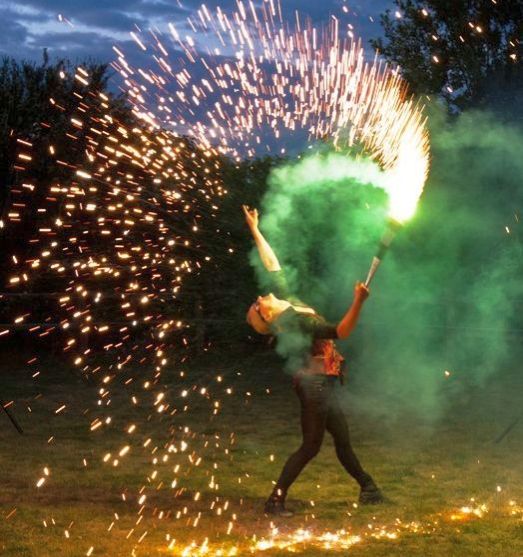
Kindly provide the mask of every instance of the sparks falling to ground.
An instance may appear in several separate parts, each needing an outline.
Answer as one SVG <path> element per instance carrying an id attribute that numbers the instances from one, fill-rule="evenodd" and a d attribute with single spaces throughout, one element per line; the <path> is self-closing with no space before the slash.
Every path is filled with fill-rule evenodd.
<path id="1" fill-rule="evenodd" d="M 226 547 L 210 543 L 207 538 L 202 544 L 193 543 L 187 546 L 178 546 L 173 542 L 169 547 L 173 555 L 178 555 L 182 557 L 195 556 L 206 556 L 221 557 L 248 554 L 255 554 L 277 550 L 290 553 L 298 553 L 306 548 L 314 548 L 323 554 L 331 552 L 337 554 L 349 550 L 353 547 L 381 540 L 393 543 L 406 535 L 414 535 L 429 536 L 438 532 L 442 525 L 451 522 L 462 522 L 482 519 L 490 512 L 487 504 L 478 504 L 473 498 L 469 504 L 449 514 L 440 513 L 436 516 L 423 520 L 408 522 L 396 519 L 393 524 L 385 525 L 378 523 L 373 519 L 366 528 L 358 532 L 353 532 L 343 529 L 335 531 L 317 531 L 311 528 L 299 528 L 295 530 L 281 530 L 273 525 L 268 534 L 259 538 L 255 536 L 249 545 Z M 515 501 L 510 501 L 501 511 L 507 516 L 523 518 L 522 509 Z"/>

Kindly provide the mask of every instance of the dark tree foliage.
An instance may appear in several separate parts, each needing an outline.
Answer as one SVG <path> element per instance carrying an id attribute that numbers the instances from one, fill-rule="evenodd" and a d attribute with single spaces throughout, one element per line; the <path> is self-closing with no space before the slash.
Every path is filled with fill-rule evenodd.
<path id="1" fill-rule="evenodd" d="M 107 89 L 109 74 L 107 65 L 87 62 L 79 65 L 89 76 L 88 85 L 84 84 L 74 77 L 77 68 L 65 59 L 51 64 L 45 51 L 41 65 L 5 57 L 0 63 L 0 217 L 5 223 L 10 219 L 10 224 L 1 234 L 0 278 L 5 279 L 4 275 L 7 271 L 6 257 L 12 252 L 25 246 L 39 224 L 38 219 L 50 217 L 48 212 L 36 213 L 36 208 L 44 206 L 49 184 L 53 181 L 58 182 L 69 177 L 72 168 L 84 159 L 87 142 L 86 129 L 71 127 L 71 117 L 78 114 L 87 121 L 94 115 L 95 104 L 89 101 L 99 98 L 100 92 L 107 96 L 107 112 L 120 121 L 131 121 L 131 111 L 121 99 L 116 99 Z M 30 203 L 25 203 L 21 195 L 23 181 L 36 185 L 30 196 Z M 32 157 L 29 163 L 18 158 L 23 150 Z M 60 159 L 68 164 L 56 164 Z"/>
<path id="2" fill-rule="evenodd" d="M 93 279 L 87 269 L 77 277 L 85 287 L 103 291 L 105 303 L 96 310 L 98 317 L 113 323 L 119 319 L 119 298 L 132 278 L 139 273 L 143 284 L 150 284 L 157 296 L 146 308 L 155 315 L 180 319 L 190 327 L 179 332 L 189 337 L 189 346 L 202 347 L 236 340 L 244 344 L 248 329 L 245 323 L 245 310 L 257 292 L 255 280 L 248 257 L 252 244 L 241 209 L 242 202 L 256 207 L 265 193 L 267 176 L 278 159 L 266 158 L 238 164 L 224 157 L 209 157 L 188 138 L 170 138 L 163 130 L 151 131 L 134 117 L 130 106 L 107 91 L 108 73 L 106 65 L 80 65 L 89 76 L 88 85 L 74 77 L 79 71 L 65 60 L 51 65 L 45 56 L 41 66 L 5 58 L 0 65 L 0 208 L 6 226 L 0 233 L 0 281 L 2 285 L 0 323 L 8 323 L 31 308 L 30 323 L 52 323 L 64 317 L 64 308 L 57 302 L 64 290 L 74 284 L 44 265 L 21 287 L 8 284 L 15 266 L 26 265 L 37 259 L 51 234 L 63 248 L 53 256 L 53 265 L 66 265 L 76 258 L 76 251 L 95 260 L 104 258 L 117 268 L 115 243 L 101 234 L 101 228 L 114 229 L 114 237 L 119 236 L 117 218 L 103 212 L 107 206 L 114 203 L 111 190 L 103 187 L 99 167 L 105 165 L 95 154 L 115 145 L 114 137 L 142 152 L 146 141 L 149 157 L 160 156 L 162 141 L 169 140 L 173 148 L 181 148 L 178 158 L 171 163 L 176 172 L 160 186 L 156 185 L 154 169 L 136 167 L 124 157 L 112 160 L 106 170 L 121 181 L 120 189 L 130 188 L 135 200 L 126 204 L 131 213 L 153 212 L 162 222 L 166 234 L 181 240 L 176 247 L 176 261 L 192 261 L 190 274 L 183 279 L 183 286 L 174 297 L 168 283 L 174 271 L 162 262 L 128 273 L 135 266 L 140 266 L 140 253 L 121 267 L 119 279 Z M 160 248 L 157 235 L 150 224 L 138 218 L 125 240 L 152 253 Z M 100 209 L 94 213 L 71 208 L 70 186 L 79 193 L 84 207 L 90 202 Z M 142 326 L 133 333 L 135 352 L 150 342 L 147 331 Z M 96 179 L 94 191 L 77 177 L 77 168 L 87 172 Z M 170 201 L 164 190 L 176 190 L 182 195 L 184 202 Z M 32 156 L 31 160 L 19 161 L 21 150 Z M 122 128 L 142 130 L 138 135 L 121 132 Z M 84 340 L 96 351 L 96 338 Z M 91 301 L 86 301 L 81 309 L 92 310 Z M 50 227 L 58 218 L 62 223 L 61 228 Z M 26 342 L 22 327 L 17 341 Z M 134 176 L 133 183 L 125 184 L 128 173 Z M 69 236 L 78 236 L 76 243 L 69 242 Z M 92 126 L 104 132 L 93 135 Z M 103 342 L 116 341 L 105 334 Z M 46 345 L 61 347 L 56 340 Z M 103 227 L 97 218 L 104 215 Z M 228 191 L 222 195 L 222 184 Z M 23 185 L 32 184 L 32 190 Z"/>
<path id="3" fill-rule="evenodd" d="M 488 100 L 489 95 L 523 84 L 523 49 L 521 43 L 523 35 L 523 0 L 394 0 L 398 10 L 388 10 L 381 17 L 385 37 L 371 41 L 372 45 L 380 51 L 389 62 L 400 66 L 402 74 L 417 94 L 440 94 L 452 109 L 461 109 Z"/>
<path id="4" fill-rule="evenodd" d="M 19 201 L 14 194 L 22 179 L 38 185 L 31 197 L 32 207 L 26 207 L 29 211 L 41 203 L 46 194 L 48 184 L 53 180 L 58 182 L 70 174 L 70 168 L 84 160 L 87 142 L 85 129 L 71 130 L 71 116 L 77 114 L 87 122 L 92 117 L 95 109 L 91 100 L 98 99 L 101 92 L 107 96 L 107 113 L 122 122 L 130 122 L 132 117 L 130 108 L 126 106 L 123 100 L 115 98 L 107 89 L 109 74 L 107 64 L 94 64 L 87 62 L 75 67 L 68 60 L 61 60 L 51 65 L 44 50 L 43 64 L 38 64 L 5 57 L 0 64 L 0 217 L 5 220 L 7 209 Z M 16 212 L 20 214 L 20 227 L 10 227 L 4 236 L 4 242 L 14 239 L 21 245 L 30 233 L 30 223 L 23 222 L 23 210 L 19 205 Z M 25 149 L 20 143 L 20 139 L 32 145 L 29 149 L 32 159 L 29 164 L 19 160 L 19 154 Z M 88 86 L 75 79 L 75 69 L 81 66 L 89 76 Z M 66 161 L 67 165 L 55 164 L 59 159 Z"/>

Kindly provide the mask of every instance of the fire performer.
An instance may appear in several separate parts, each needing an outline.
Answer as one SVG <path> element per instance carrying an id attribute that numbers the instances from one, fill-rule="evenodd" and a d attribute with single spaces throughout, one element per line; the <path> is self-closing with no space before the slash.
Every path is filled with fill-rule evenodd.
<path id="1" fill-rule="evenodd" d="M 345 469 L 360 485 L 359 502 L 363 504 L 379 503 L 385 501 L 382 493 L 372 478 L 362 467 L 352 448 L 346 419 L 338 399 L 337 386 L 341 382 L 343 358 L 336 349 L 334 339 L 346 339 L 355 327 L 362 307 L 369 294 L 368 288 L 362 283 L 356 283 L 353 303 L 337 325 L 329 323 L 312 308 L 290 297 L 284 275 L 276 255 L 260 231 L 258 225 L 258 211 L 244 206 L 243 210 L 263 264 L 274 280 L 276 296 L 272 293 L 258 297 L 247 312 L 247 321 L 257 333 L 265 335 L 274 334 L 278 339 L 278 344 L 293 359 L 294 385 L 301 407 L 302 445 L 288 459 L 272 492 L 265 504 L 265 512 L 285 517 L 292 516 L 293 512 L 285 508 L 285 498 L 290 487 L 310 460 L 318 454 L 326 430 L 331 434 L 334 440 L 337 457 Z"/>

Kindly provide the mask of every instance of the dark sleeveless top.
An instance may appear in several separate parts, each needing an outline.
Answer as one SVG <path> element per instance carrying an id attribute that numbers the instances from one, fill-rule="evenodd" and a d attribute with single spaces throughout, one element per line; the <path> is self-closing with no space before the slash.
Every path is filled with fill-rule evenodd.
<path id="1" fill-rule="evenodd" d="M 344 359 L 337 350 L 333 340 L 338 338 L 336 325 L 326 321 L 324 317 L 315 312 L 302 313 L 290 305 L 271 325 L 271 329 L 278 339 L 278 352 L 289 360 L 293 371 L 308 374 L 319 374 L 333 376 L 341 376 Z M 276 296 L 298 306 L 309 307 L 290 295 L 288 285 L 283 271 L 271 273 L 275 289 Z"/>

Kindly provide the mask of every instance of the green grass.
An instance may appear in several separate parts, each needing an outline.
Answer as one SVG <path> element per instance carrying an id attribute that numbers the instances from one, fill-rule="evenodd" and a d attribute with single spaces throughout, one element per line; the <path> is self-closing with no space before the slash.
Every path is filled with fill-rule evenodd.
<path id="1" fill-rule="evenodd" d="M 287 377 L 270 361 L 245 359 L 240 362 L 193 365 L 185 377 L 143 392 L 138 380 L 127 386 L 112 386 L 109 407 L 96 406 L 97 390 L 55 364 L 34 381 L 23 367 L 3 371 L 0 382 L 4 399 L 15 400 L 13 410 L 26 431 L 20 437 L 5 417 L 0 416 L 0 459 L 3 483 L 0 493 L 0 556 L 81 556 L 94 546 L 93 556 L 176 555 L 194 541 L 198 547 L 208 538 L 211 556 L 221 547 L 225 556 L 236 546 L 237 554 L 288 555 L 290 550 L 301 556 L 347 554 L 340 543 L 329 549 L 316 536 L 343 530 L 363 539 L 349 548 L 352 556 L 523 556 L 523 481 L 522 453 L 523 423 L 517 425 L 499 445 L 492 442 L 513 418 L 520 403 L 522 379 L 519 374 L 504 374 L 481 390 L 476 389 L 465 399 L 455 399 L 444 418 L 435 425 L 398 413 L 394 416 L 365 411 L 361 404 L 348 407 L 353 443 L 361 460 L 393 502 L 375 507 L 354 507 L 359 490 L 337 462 L 331 440 L 327 438 L 320 454 L 307 468 L 291 491 L 289 505 L 298 512 L 292 519 L 271 521 L 260 511 L 287 455 L 299 445 L 298 404 Z M 316 539 L 283 548 L 255 549 L 255 541 L 268 536 L 272 526 L 277 526 L 282 544 L 299 528 L 307 528 Z M 176 413 L 152 411 L 151 400 L 162 391 Z M 488 511 L 481 517 L 459 513 L 462 506 L 478 507 L 486 503 Z M 98 416 L 111 416 L 111 423 L 91 433 L 88 424 Z M 120 449 L 127 444 L 132 448 L 116 467 L 111 463 Z M 46 465 L 51 472 L 42 488 L 35 487 Z M 394 540 L 377 534 L 381 528 L 397 534 Z M 190 388 L 195 384 L 208 387 L 206 396 Z M 173 550 L 168 550 L 167 536 L 176 540 Z M 133 434 L 125 432 L 131 422 L 138 426 Z M 129 401 L 133 394 L 141 399 L 137 406 Z M 219 401 L 219 413 L 213 415 L 214 403 Z M 189 397 L 181 398 L 182 389 L 189 389 Z M 112 458 L 104 464 L 103 456 L 110 452 Z M 138 501 L 142 493 L 147 496 L 144 505 Z M 180 451 L 182 441 L 188 444 L 184 452 Z M 200 555 L 195 548 L 185 554 Z M 54 413 L 63 403 L 65 411 Z M 178 452 L 167 450 L 172 444 Z"/>

